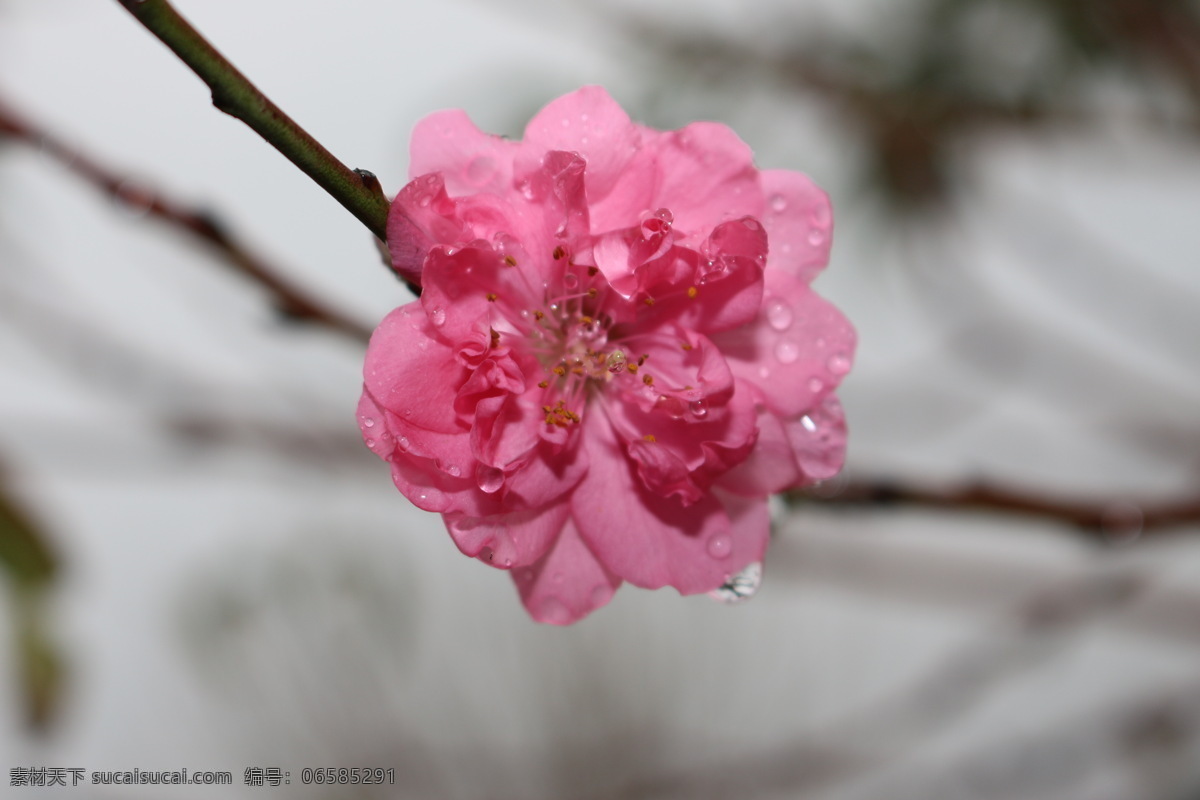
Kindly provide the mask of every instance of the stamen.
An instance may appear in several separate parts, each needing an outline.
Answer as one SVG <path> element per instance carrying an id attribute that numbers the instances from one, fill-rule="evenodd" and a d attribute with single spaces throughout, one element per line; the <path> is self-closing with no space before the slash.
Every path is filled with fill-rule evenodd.
<path id="1" fill-rule="evenodd" d="M 687 296 L 691 299 L 695 299 L 698 293 L 698 290 L 696 286 L 691 286 L 687 291 Z"/>
<path id="2" fill-rule="evenodd" d="M 552 256 L 554 260 L 560 260 L 567 254 L 562 246 L 556 246 L 553 251 Z"/>
<path id="3" fill-rule="evenodd" d="M 647 442 L 653 443 L 657 441 L 655 436 L 652 434 L 647 434 L 643 436 L 643 440 Z"/>
<path id="4" fill-rule="evenodd" d="M 494 302 L 498 299 L 498 295 L 492 292 L 486 293 L 486 298 L 488 302 Z"/>
<path id="5" fill-rule="evenodd" d="M 518 262 L 511 254 L 505 256 L 504 259 L 505 264 L 510 267 L 516 267 Z"/>

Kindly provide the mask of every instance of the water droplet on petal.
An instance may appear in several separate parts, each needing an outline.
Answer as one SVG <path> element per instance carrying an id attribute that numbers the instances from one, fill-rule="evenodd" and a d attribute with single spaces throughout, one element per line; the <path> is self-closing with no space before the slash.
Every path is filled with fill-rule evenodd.
<path id="1" fill-rule="evenodd" d="M 689 410 L 692 415 L 697 418 L 704 418 L 708 412 L 707 406 L 704 400 L 696 400 L 689 403 Z"/>
<path id="2" fill-rule="evenodd" d="M 444 325 L 446 320 L 446 312 L 444 308 L 438 307 L 432 310 L 429 314 L 430 320 L 434 326 L 440 327 Z"/>
<path id="3" fill-rule="evenodd" d="M 369 437 L 365 439 L 365 443 L 368 448 L 373 448 L 375 445 L 375 440 Z"/>
<path id="4" fill-rule="evenodd" d="M 712 598 L 726 604 L 733 604 L 741 602 L 752 597 L 757 593 L 762 581 L 762 564 L 758 562 L 752 562 L 739 572 L 729 577 L 723 585 L 709 593 Z"/>
<path id="5" fill-rule="evenodd" d="M 720 534 L 712 536 L 708 541 L 706 548 L 709 555 L 716 559 L 720 559 L 728 557 L 732 551 L 732 539 L 727 535 Z"/>
<path id="6" fill-rule="evenodd" d="M 791 307 L 784 301 L 780 299 L 773 299 L 767 302 L 766 311 L 766 317 L 771 327 L 778 331 L 783 331 L 788 329 L 792 324 L 794 318 Z"/>
<path id="7" fill-rule="evenodd" d="M 375 423 L 374 419 L 370 417 L 363 417 L 363 425 L 368 428 L 374 427 Z"/>
<path id="8" fill-rule="evenodd" d="M 626 369 L 627 363 L 627 356 L 620 350 L 615 350 L 606 356 L 606 365 L 609 372 L 615 374 L 619 374 Z"/>
<path id="9" fill-rule="evenodd" d="M 505 558 L 503 561 L 503 566 L 506 568 L 510 568 L 514 561 L 510 558 Z"/>
<path id="10" fill-rule="evenodd" d="M 478 186 L 486 184 L 495 176 L 497 169 L 496 161 L 492 157 L 480 155 L 476 157 L 469 162 L 466 173 L 468 181 Z"/>
<path id="11" fill-rule="evenodd" d="M 822 229 L 814 228 L 809 231 L 807 239 L 810 245 L 814 246 L 820 246 L 825 241 L 826 235 Z"/>
<path id="12" fill-rule="evenodd" d="M 402 435 L 398 437 L 397 442 L 398 447 L 403 451 L 408 451 L 410 444 L 408 438 Z"/>
<path id="13" fill-rule="evenodd" d="M 843 353 L 836 353 L 828 359 L 827 366 L 830 372 L 838 376 L 844 375 L 849 372 L 851 365 L 850 359 Z"/>
<path id="14" fill-rule="evenodd" d="M 446 472 L 453 477 L 459 477 L 461 474 L 461 469 L 456 465 L 451 465 L 447 467 Z"/>
<path id="15" fill-rule="evenodd" d="M 782 195 L 777 194 L 771 198 L 770 203 L 772 210 L 777 213 L 780 213 L 786 210 L 787 206 L 787 199 Z"/>
<path id="16" fill-rule="evenodd" d="M 570 617 L 570 614 L 567 608 L 561 601 L 556 598 L 550 597 L 543 600 L 539 603 L 537 616 L 542 620 L 554 624 L 565 624 Z"/>
<path id="17" fill-rule="evenodd" d="M 824 388 L 825 384 L 820 378 L 811 378 L 808 383 L 809 391 L 815 394 L 821 392 Z"/>
<path id="18" fill-rule="evenodd" d="M 614 593 L 613 588 L 607 584 L 599 584 L 593 588 L 590 595 L 591 605 L 594 607 L 599 607 L 608 603 L 611 599 Z"/>
<path id="19" fill-rule="evenodd" d="M 799 349 L 796 343 L 791 340 L 784 339 L 777 342 L 774 351 L 776 359 L 782 364 L 790 364 L 795 362 L 799 356 Z"/>
<path id="20" fill-rule="evenodd" d="M 568 289 L 573 289 L 579 285 L 579 277 L 574 272 L 569 272 L 563 275 L 563 286 Z"/>
<path id="21" fill-rule="evenodd" d="M 491 494 L 499 490 L 503 484 L 504 480 L 504 475 L 503 471 L 497 468 L 483 464 L 479 464 L 475 471 L 475 475 L 478 486 L 483 492 Z"/>
<path id="22" fill-rule="evenodd" d="M 814 434 L 817 430 L 817 426 L 814 420 L 808 415 L 804 415 L 800 421 L 802 426 L 807 431 Z"/>

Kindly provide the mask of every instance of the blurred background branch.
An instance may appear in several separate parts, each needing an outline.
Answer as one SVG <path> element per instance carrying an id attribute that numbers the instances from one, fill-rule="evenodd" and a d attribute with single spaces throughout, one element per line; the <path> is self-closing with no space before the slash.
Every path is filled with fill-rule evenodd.
<path id="1" fill-rule="evenodd" d="M 280 314 L 290 320 L 321 325 L 365 344 L 372 329 L 328 307 L 326 302 L 302 290 L 286 277 L 286 271 L 269 264 L 240 241 L 225 222 L 209 210 L 189 207 L 144 183 L 133 180 L 106 166 L 28 120 L 0 98 L 0 133 L 30 147 L 36 148 L 104 194 L 136 213 L 147 215 L 204 244 L 226 265 L 267 291 Z"/>

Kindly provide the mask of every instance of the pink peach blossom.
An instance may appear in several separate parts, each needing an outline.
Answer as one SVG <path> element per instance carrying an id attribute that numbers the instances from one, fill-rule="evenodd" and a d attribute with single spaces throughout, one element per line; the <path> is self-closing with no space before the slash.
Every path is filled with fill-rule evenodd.
<path id="1" fill-rule="evenodd" d="M 603 89 L 590 86 L 555 100 L 530 121 L 521 142 L 481 133 L 460 110 L 436 113 L 418 124 L 411 144 L 411 181 L 392 201 L 387 240 L 396 271 L 422 288 L 421 298 L 388 314 L 373 336 L 367 351 L 359 419 L 367 446 L 390 464 L 396 487 L 418 507 L 440 513 L 461 552 L 511 572 L 528 613 L 541 622 L 568 625 L 608 602 L 623 580 L 648 589 L 670 585 L 683 594 L 712 592 L 764 556 L 768 538 L 767 495 L 828 478 L 841 469 L 845 444 L 844 414 L 833 392 L 851 365 L 856 335 L 847 320 L 808 286 L 828 260 L 832 216 L 826 195 L 801 173 L 756 170 L 749 148 L 725 126 L 700 121 L 674 132 L 635 125 Z"/>

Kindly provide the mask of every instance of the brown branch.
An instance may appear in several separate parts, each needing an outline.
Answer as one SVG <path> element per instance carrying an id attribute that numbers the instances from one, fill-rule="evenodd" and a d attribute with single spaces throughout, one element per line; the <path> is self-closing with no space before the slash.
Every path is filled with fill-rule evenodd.
<path id="1" fill-rule="evenodd" d="M 321 325 L 361 342 L 367 341 L 372 330 L 361 323 L 330 308 L 283 277 L 282 271 L 273 267 L 239 241 L 219 219 L 209 211 L 190 207 L 167 196 L 131 181 L 55 137 L 18 114 L 0 100 L 0 135 L 39 148 L 66 168 L 118 202 L 134 211 L 147 214 L 199 240 L 220 255 L 229 266 L 258 284 L 270 293 L 278 310 L 290 319 Z"/>
<path id="2" fill-rule="evenodd" d="M 789 493 L 788 500 L 793 503 L 812 501 L 827 506 L 856 507 L 878 507 L 909 505 L 953 511 L 984 511 L 1037 517 L 1072 526 L 1092 537 L 1107 541 L 1124 541 L 1140 535 L 1163 532 L 1178 526 L 1200 523 L 1200 500 L 1194 499 L 1171 503 L 1135 503 L 1121 497 L 1105 504 L 1074 501 L 981 485 L 957 489 L 939 490 L 882 482 L 852 482 L 827 492 L 819 488 Z"/>

